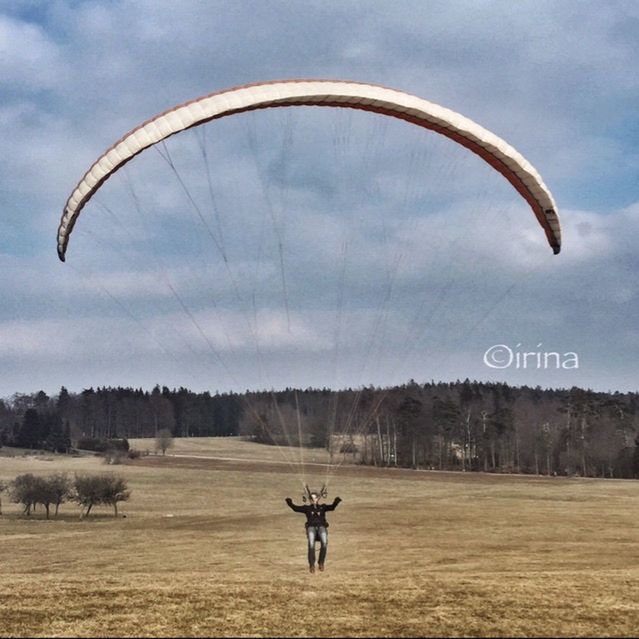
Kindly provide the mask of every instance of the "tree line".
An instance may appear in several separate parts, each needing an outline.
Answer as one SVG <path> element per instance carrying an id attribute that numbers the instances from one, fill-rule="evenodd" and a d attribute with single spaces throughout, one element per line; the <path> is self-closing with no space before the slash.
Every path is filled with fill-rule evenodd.
<path id="1" fill-rule="evenodd" d="M 407 384 L 390 388 L 368 387 L 335 391 L 328 389 L 286 389 L 281 391 L 214 394 L 156 386 L 152 391 L 126 388 L 98 388 L 70 394 L 64 387 L 52 398 L 41 391 L 30 395 L 17 395 L 0 402 L 0 438 L 6 443 L 31 448 L 62 450 L 83 439 L 153 437 L 164 431 L 178 437 L 240 435 L 265 444 L 324 447 L 333 455 L 349 455 L 360 463 L 451 470 L 639 478 L 639 393 L 599 392 L 580 388 L 546 389 L 466 380 L 446 383 Z"/>
<path id="2" fill-rule="evenodd" d="M 347 456 L 366 464 L 430 469 L 630 478 L 639 478 L 639 395 L 635 393 L 607 393 L 581 389 L 548 389 L 510 386 L 502 383 L 484 383 L 466 380 L 450 383 L 408 384 L 387 389 L 369 388 L 339 391 L 299 391 L 291 389 L 277 393 L 257 393 L 251 399 L 252 410 L 243 414 L 239 432 L 257 441 L 297 446 L 301 432 L 304 445 L 325 446 L 333 456 Z M 295 426 L 300 419 L 305 424 L 301 430 Z"/>
<path id="3" fill-rule="evenodd" d="M 160 431 L 168 431 L 174 436 L 225 436 L 237 434 L 241 405 L 240 395 L 226 394 L 195 393 L 184 388 L 172 389 L 156 386 L 151 392 L 129 388 L 88 388 L 79 393 L 71 393 L 63 386 L 57 395 L 50 397 L 43 390 L 30 394 L 15 394 L 11 398 L 0 400 L 0 442 L 19 447 L 64 452 L 80 440 L 115 440 L 129 438 L 156 437 Z"/>

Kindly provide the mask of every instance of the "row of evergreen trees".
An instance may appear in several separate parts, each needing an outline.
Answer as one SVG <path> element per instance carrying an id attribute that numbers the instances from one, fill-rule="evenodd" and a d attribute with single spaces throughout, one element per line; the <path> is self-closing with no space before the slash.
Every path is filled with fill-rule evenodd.
<path id="1" fill-rule="evenodd" d="M 195 393 L 183 388 L 170 390 L 156 386 L 151 392 L 129 388 L 90 388 L 76 394 L 62 387 L 58 395 L 50 398 L 43 390 L 33 394 L 17 394 L 6 400 L 0 400 L 0 442 L 26 448 L 38 448 L 63 452 L 78 440 L 100 440 L 137 437 L 155 437 L 161 430 L 167 430 L 176 436 L 225 436 L 237 434 L 241 410 L 241 400 L 236 394 L 214 395 L 207 393 Z"/>
<path id="2" fill-rule="evenodd" d="M 41 391 L 32 395 L 16 395 L 0 403 L 0 435 L 4 442 L 25 447 L 63 451 L 81 439 L 107 439 L 156 436 L 162 430 L 177 436 L 217 436 L 242 435 L 264 443 L 325 447 L 333 454 L 358 451 L 357 460 L 364 463 L 426 468 L 618 477 L 639 477 L 639 395 L 635 393 L 604 393 L 581 389 L 545 389 L 466 381 L 447 383 L 408 384 L 385 389 L 371 387 L 338 391 L 316 389 L 214 394 L 156 386 L 151 392 L 128 388 L 91 388 L 76 394 L 63 389 L 53 398 Z"/>
<path id="3" fill-rule="evenodd" d="M 33 408 L 28 408 L 13 430 L 14 435 L 11 439 L 11 443 L 18 447 L 32 449 L 44 449 L 61 453 L 69 452 L 71 445 L 71 438 L 70 423 L 68 419 L 63 422 L 60 413 L 54 410 L 48 410 L 41 413 Z"/>

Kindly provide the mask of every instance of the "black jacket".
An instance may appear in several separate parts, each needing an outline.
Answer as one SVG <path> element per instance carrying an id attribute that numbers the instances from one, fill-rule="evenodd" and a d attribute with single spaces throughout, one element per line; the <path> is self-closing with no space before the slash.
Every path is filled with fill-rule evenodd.
<path id="1" fill-rule="evenodd" d="M 341 498 L 336 497 L 332 504 L 319 504 L 315 506 L 313 504 L 298 506 L 294 504 L 291 498 L 287 498 L 286 501 L 289 506 L 293 511 L 305 514 L 307 519 L 305 526 L 317 527 L 321 526 L 328 527 L 328 523 L 326 519 L 325 513 L 329 511 L 333 511 L 341 501 Z"/>

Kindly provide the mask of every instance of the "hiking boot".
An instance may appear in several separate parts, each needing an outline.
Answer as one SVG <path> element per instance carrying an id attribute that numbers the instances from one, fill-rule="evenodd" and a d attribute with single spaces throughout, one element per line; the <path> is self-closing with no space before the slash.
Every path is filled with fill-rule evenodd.
<path id="1" fill-rule="evenodd" d="M 311 573 L 315 573 L 315 567 L 314 565 L 310 565 L 309 568 L 309 572 Z"/>
<path id="2" fill-rule="evenodd" d="M 320 571 L 324 571 L 324 564 L 320 563 L 319 565 L 318 563 L 318 567 Z"/>

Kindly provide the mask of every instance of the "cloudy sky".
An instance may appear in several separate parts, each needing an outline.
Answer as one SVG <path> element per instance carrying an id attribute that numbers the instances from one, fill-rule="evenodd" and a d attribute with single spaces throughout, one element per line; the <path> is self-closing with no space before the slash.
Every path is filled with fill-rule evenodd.
<path id="1" fill-rule="evenodd" d="M 471 378 L 553 386 L 583 386 L 606 390 L 639 389 L 639 152 L 639 75 L 639 6 L 634 2 L 343 2 L 240 2 L 0 1 L 0 297 L 0 394 L 104 385 L 183 385 L 199 390 L 274 386 L 337 386 Z M 73 234 L 66 265 L 57 261 L 55 233 L 66 198 L 93 160 L 124 133 L 151 116 L 203 94 L 246 83 L 289 78 L 338 78 L 380 84 L 408 92 L 462 113 L 508 141 L 538 169 L 557 201 L 564 234 L 562 254 L 554 257 L 531 213 L 504 179 L 476 157 L 439 136 L 382 116 L 329 109 L 298 108 L 248 114 L 209 124 L 144 153 L 108 182 L 83 214 Z M 517 353 L 532 352 L 525 367 L 517 366 Z"/>

